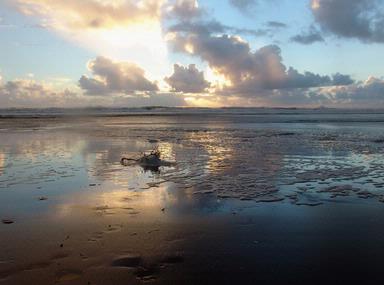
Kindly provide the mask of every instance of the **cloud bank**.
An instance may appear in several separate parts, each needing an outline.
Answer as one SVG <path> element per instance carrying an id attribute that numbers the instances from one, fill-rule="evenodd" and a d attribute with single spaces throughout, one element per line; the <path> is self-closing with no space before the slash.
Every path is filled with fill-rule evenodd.
<path id="1" fill-rule="evenodd" d="M 55 90 L 53 87 L 46 84 L 37 82 L 33 80 L 25 80 L 21 79 L 19 80 L 8 81 L 3 83 L 0 80 L 0 105 L 2 108 L 19 107 L 60 107 L 64 106 L 75 107 L 82 103 L 77 93 L 68 89 L 60 90 Z"/>

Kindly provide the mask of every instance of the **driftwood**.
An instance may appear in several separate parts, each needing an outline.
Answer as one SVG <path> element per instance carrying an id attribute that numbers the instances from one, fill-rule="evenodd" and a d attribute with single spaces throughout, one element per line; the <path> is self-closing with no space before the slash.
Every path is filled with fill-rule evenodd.
<path id="1" fill-rule="evenodd" d="M 137 159 L 133 158 L 122 157 L 120 161 L 122 165 L 127 166 L 132 164 L 132 162 L 138 164 L 143 167 L 143 168 L 158 171 L 159 166 L 168 166 L 172 165 L 172 163 L 161 159 L 161 152 L 157 148 L 154 150 L 152 150 L 149 154 L 143 153 L 141 157 Z"/>

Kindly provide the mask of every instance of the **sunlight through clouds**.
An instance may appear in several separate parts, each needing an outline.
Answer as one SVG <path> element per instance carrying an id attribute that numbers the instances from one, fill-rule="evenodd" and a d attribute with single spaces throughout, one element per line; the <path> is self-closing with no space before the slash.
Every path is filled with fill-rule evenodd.
<path id="1" fill-rule="evenodd" d="M 117 60 L 132 61 L 142 66 L 146 69 L 151 79 L 156 79 L 169 70 L 168 66 L 166 42 L 163 38 L 161 23 L 162 7 L 166 1 L 148 0 L 143 1 L 103 0 L 88 0 L 84 1 L 64 0 L 53 1 L 45 0 L 19 0 L 13 3 L 22 13 L 26 15 L 39 17 L 41 22 L 46 28 L 56 31 L 68 40 L 73 42 L 82 47 L 104 56 Z"/>
<path id="2" fill-rule="evenodd" d="M 299 106 L 335 105 L 357 102 L 372 105 L 374 101 L 364 96 L 370 96 L 377 102 L 381 102 L 381 81 L 366 86 L 362 84 L 368 73 L 382 81 L 382 74 L 377 62 L 381 51 L 378 46 L 384 39 L 382 31 L 384 6 L 377 1 L 361 0 L 304 0 L 299 4 L 295 2 L 294 7 L 303 9 L 300 13 L 307 13 L 308 18 L 295 28 L 292 24 L 296 14 L 282 16 L 273 7 L 277 2 L 285 9 L 292 9 L 282 1 L 227 1 L 226 6 L 214 1 L 177 0 L 5 0 L 0 6 L 8 9 L 1 17 L 1 23 L 12 26 L 16 34 L 7 28 L 6 45 L 0 52 L 5 53 L 6 60 L 0 61 L 0 69 L 6 79 L 0 85 L 1 101 L 8 106 L 40 105 L 44 100 L 51 106 L 58 106 L 64 97 L 70 104 L 113 106 L 118 104 L 133 106 L 151 105 L 216 107 L 223 106 Z M 357 52 L 355 45 L 344 53 L 339 52 L 341 41 L 344 45 L 348 39 L 355 39 L 367 49 L 359 49 L 365 56 L 348 56 Z M 110 67 L 100 73 L 87 67 L 87 62 L 103 59 Z M 243 19 L 245 14 L 249 16 L 254 13 L 256 17 L 253 25 Z M 18 44 L 16 53 L 8 52 L 19 40 L 18 35 L 26 43 Z M 319 46 L 336 55 L 324 57 L 319 50 Z M 367 58 L 371 63 L 364 66 L 353 62 L 362 63 Z M 23 60 L 25 54 L 30 55 L 27 61 Z M 284 28 L 284 38 L 280 32 Z M 293 54 L 291 44 L 295 45 Z M 40 62 L 46 63 L 37 67 Z M 233 16 L 236 21 L 229 20 Z"/>

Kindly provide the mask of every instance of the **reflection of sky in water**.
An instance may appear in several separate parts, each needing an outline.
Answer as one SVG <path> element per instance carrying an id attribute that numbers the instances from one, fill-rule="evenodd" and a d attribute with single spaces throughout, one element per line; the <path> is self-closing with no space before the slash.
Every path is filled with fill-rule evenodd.
<path id="1" fill-rule="evenodd" d="M 329 259 L 337 259 L 340 251 L 344 257 L 341 263 L 350 269 L 357 261 L 347 255 L 359 247 L 366 256 L 357 257 L 366 263 L 372 253 L 384 255 L 382 243 L 382 220 L 377 218 L 381 216 L 384 184 L 383 144 L 374 141 L 380 138 L 379 126 L 355 127 L 327 124 L 260 124 L 228 122 L 183 125 L 174 118 L 163 119 L 162 125 L 156 125 L 156 120 L 144 126 L 137 124 L 140 118 L 105 118 L 85 123 L 49 128 L 38 128 L 34 131 L 18 130 L 0 132 L 0 219 L 7 218 L 15 220 L 14 224 L 0 226 L 1 240 L 4 257 L 21 262 L 28 258 L 44 261 L 41 256 L 46 254 L 50 258 L 59 250 L 71 256 L 52 261 L 51 266 L 35 272 L 52 272 L 69 265 L 93 276 L 115 276 L 108 271 L 112 260 L 127 253 L 138 253 L 152 261 L 166 253 L 185 253 L 185 265 L 161 268 L 161 273 L 171 270 L 179 271 L 193 280 L 200 269 L 212 271 L 211 263 L 236 278 L 243 273 L 237 265 L 241 264 L 246 271 L 269 275 L 273 266 L 296 273 L 303 268 L 314 268 L 320 264 L 328 270 Z M 155 146 L 159 147 L 165 160 L 176 161 L 175 165 L 160 168 L 159 172 L 147 171 L 138 165 L 122 166 L 119 161 L 122 156 L 138 158 L 142 152 L 149 151 Z M 79 261 L 79 252 L 89 258 Z M 292 261 L 298 270 L 292 270 Z M 40 201 L 41 195 L 49 199 Z M 28 271 L 15 274 L 21 276 Z"/>
<path id="2" fill-rule="evenodd" d="M 0 194 L 4 204 L 1 214 L 48 208 L 51 202 L 43 204 L 36 201 L 39 196 L 48 196 L 50 201 L 61 201 L 85 191 L 86 195 L 81 199 L 90 201 L 96 197 L 99 204 L 108 204 L 115 209 L 122 199 L 132 195 L 130 202 L 139 207 L 163 207 L 170 206 L 182 212 L 184 207 L 190 211 L 195 207 L 217 210 L 223 207 L 222 198 L 229 198 L 256 201 L 301 201 L 303 187 L 307 187 L 313 200 L 325 201 L 323 195 L 316 192 L 317 188 L 343 184 L 364 185 L 366 189 L 380 195 L 382 186 L 381 146 L 372 143 L 375 133 L 370 128 L 353 130 L 338 126 L 334 128 L 317 126 L 311 131 L 307 128 L 297 128 L 297 123 L 290 129 L 247 128 L 227 130 L 210 125 L 182 128 L 164 124 L 158 129 L 148 126 L 142 130 L 140 125 L 124 123 L 124 119 L 110 118 L 103 121 L 103 126 L 90 123 L 86 126 L 69 127 L 58 129 L 41 129 L 33 131 L 17 131 L 0 133 Z M 154 146 L 158 146 L 165 160 L 178 162 L 173 166 L 160 168 L 159 172 L 147 171 L 137 165 L 122 167 L 119 162 L 122 156 L 138 158 L 142 152 L 151 150 Z M 294 200 L 290 195 L 297 195 Z"/>
<path id="3" fill-rule="evenodd" d="M 2 152 L 0 152 L 0 177 L 3 173 L 6 161 L 6 158 L 4 153 Z"/>

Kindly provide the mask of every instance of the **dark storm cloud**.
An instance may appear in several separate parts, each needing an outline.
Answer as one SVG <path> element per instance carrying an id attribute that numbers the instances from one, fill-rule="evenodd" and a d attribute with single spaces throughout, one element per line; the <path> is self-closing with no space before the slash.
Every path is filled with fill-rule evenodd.
<path id="1" fill-rule="evenodd" d="M 384 42 L 384 13 L 383 2 L 378 0 L 311 0 L 311 4 L 312 12 L 317 22 L 324 30 L 332 33 L 339 37 L 359 39 L 364 42 Z"/>
<path id="2" fill-rule="evenodd" d="M 97 57 L 96 59 L 91 61 L 88 65 L 89 70 L 93 73 L 94 77 L 90 78 L 84 75 L 79 80 L 80 87 L 84 90 L 86 95 L 103 95 L 120 93 L 127 94 L 133 93 L 137 91 L 154 91 L 158 90 L 157 85 L 145 78 L 145 71 L 133 63 L 125 62 L 116 62 L 104 57 Z"/>
<path id="3" fill-rule="evenodd" d="M 173 91 L 179 92 L 190 93 L 202 93 L 210 86 L 209 82 L 205 80 L 203 72 L 198 70 L 194 64 L 190 64 L 187 68 L 176 64 L 174 66 L 174 73 L 170 77 L 166 77 L 164 80 L 172 87 Z"/>

